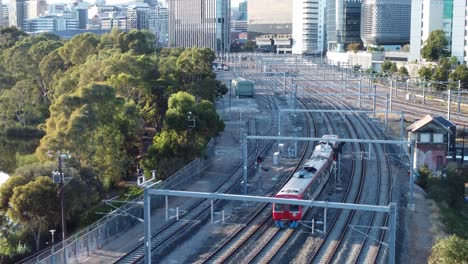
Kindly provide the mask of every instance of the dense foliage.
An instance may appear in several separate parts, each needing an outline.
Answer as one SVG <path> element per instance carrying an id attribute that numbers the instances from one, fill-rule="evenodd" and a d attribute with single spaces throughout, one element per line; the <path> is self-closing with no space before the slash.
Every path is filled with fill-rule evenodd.
<path id="1" fill-rule="evenodd" d="M 14 261 L 23 254 L 43 247 L 47 230 L 52 229 L 60 230 L 57 195 L 58 189 L 49 176 L 52 170 L 57 170 L 57 153 L 69 152 L 72 157 L 64 162 L 64 174 L 72 179 L 65 185 L 66 201 L 66 219 L 71 229 L 81 223 L 80 214 L 96 205 L 105 193 L 112 192 L 119 182 L 129 177 L 138 165 L 145 167 L 145 173 L 152 169 L 160 171 L 158 177 L 162 179 L 187 162 L 203 154 L 202 150 L 207 141 L 225 128 L 212 103 L 228 91 L 225 85 L 217 81 L 211 65 L 215 57 L 214 51 L 204 48 L 176 49 L 161 49 L 154 46 L 154 36 L 146 31 L 123 32 L 116 30 L 102 36 L 86 33 L 65 41 L 52 34 L 29 36 L 15 28 L 8 28 L 0 30 L 0 117 L 0 132 L 15 137 L 24 138 L 27 134 L 42 138 L 35 153 L 23 156 L 17 161 L 8 161 L 9 180 L 0 187 L 0 221 L 7 229 L 0 231 L 0 262 Z M 143 127 L 151 127 L 157 132 L 147 154 L 141 142 Z M 0 149 L 8 146 L 8 142 L 0 141 Z M 188 111 L 192 117 L 187 118 Z"/>
<path id="2" fill-rule="evenodd" d="M 440 240 L 433 246 L 431 255 L 429 259 L 429 263 L 464 263 L 468 261 L 468 219 L 466 219 L 466 214 L 468 209 L 466 204 L 463 199 L 464 195 L 464 183 L 468 181 L 468 171 L 464 170 L 449 170 L 446 177 L 434 175 L 430 169 L 426 166 L 422 166 L 418 171 L 418 177 L 416 183 L 426 190 L 430 198 L 436 201 L 439 206 L 443 222 L 447 232 L 453 235 L 447 238 Z"/>
<path id="3" fill-rule="evenodd" d="M 433 247 L 428 263 L 431 264 L 449 264 L 468 263 L 468 240 L 459 237 L 455 235 L 452 235 L 444 239 L 439 240 Z"/>
<path id="4" fill-rule="evenodd" d="M 430 33 L 428 38 L 425 43 L 423 49 L 422 47 L 421 53 L 422 57 L 428 60 L 429 61 L 436 61 L 440 59 L 441 57 L 445 57 L 449 54 L 446 50 L 446 46 L 448 45 L 448 41 L 445 36 L 445 34 L 443 30 L 435 30 Z"/>

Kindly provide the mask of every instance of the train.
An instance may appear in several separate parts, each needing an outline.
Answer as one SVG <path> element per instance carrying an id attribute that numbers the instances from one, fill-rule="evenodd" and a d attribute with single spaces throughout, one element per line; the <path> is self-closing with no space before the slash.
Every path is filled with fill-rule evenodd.
<path id="1" fill-rule="evenodd" d="M 295 172 L 289 180 L 274 197 L 276 198 L 312 200 L 316 198 L 328 180 L 332 172 L 335 158 L 335 151 L 339 146 L 337 143 L 338 135 L 324 135 L 315 147 L 311 156 L 304 164 L 301 169 Z M 306 212 L 308 207 L 303 208 L 302 206 L 296 205 L 279 204 L 273 203 L 272 216 L 274 220 L 275 224 L 278 228 L 290 228 L 294 229 L 298 227 L 300 221 Z"/>

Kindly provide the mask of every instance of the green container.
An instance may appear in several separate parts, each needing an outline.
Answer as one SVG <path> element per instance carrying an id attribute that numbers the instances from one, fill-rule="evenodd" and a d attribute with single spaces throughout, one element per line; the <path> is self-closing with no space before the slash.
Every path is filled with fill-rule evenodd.
<path id="1" fill-rule="evenodd" d="M 234 91 L 234 92 L 237 97 L 244 96 L 253 97 L 254 95 L 254 82 L 243 78 L 236 78 L 231 81 L 231 87 Z"/>

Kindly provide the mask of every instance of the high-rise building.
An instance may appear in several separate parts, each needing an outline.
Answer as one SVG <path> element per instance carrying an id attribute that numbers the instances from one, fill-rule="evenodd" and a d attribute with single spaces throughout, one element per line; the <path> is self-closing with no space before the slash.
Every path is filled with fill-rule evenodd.
<path id="1" fill-rule="evenodd" d="M 3 9 L 2 0 L 0 0 L 0 27 L 4 26 L 3 25 Z"/>
<path id="2" fill-rule="evenodd" d="M 361 43 L 360 31 L 361 17 L 361 10 L 362 0 L 327 0 L 326 9 L 326 27 L 327 49 L 329 51 L 338 51 L 340 52 L 345 51 L 347 45 L 354 42 Z"/>
<path id="3" fill-rule="evenodd" d="M 293 32 L 292 36 L 293 38 L 292 53 L 297 54 L 316 54 L 324 52 L 325 34 L 325 10 L 326 0 L 295 0 L 293 4 Z"/>
<path id="4" fill-rule="evenodd" d="M 161 6 L 157 6 L 155 7 L 156 15 L 156 34 L 158 41 L 161 46 L 167 46 L 169 41 L 168 38 L 169 38 L 168 33 L 169 29 L 168 28 L 168 8 L 166 7 Z"/>
<path id="5" fill-rule="evenodd" d="M 44 16 L 47 10 L 47 2 L 44 0 L 30 0 L 25 2 L 25 5 L 26 15 L 25 19 L 31 19 L 36 18 L 42 16 Z"/>
<path id="6" fill-rule="evenodd" d="M 229 52 L 230 43 L 230 0 L 168 0 L 169 20 L 169 45 L 173 47 L 207 47 L 212 49 L 217 53 Z"/>
<path id="7" fill-rule="evenodd" d="M 157 6 L 158 4 L 158 0 L 144 0 L 144 3 L 146 3 L 151 7 Z"/>
<path id="8" fill-rule="evenodd" d="M 44 32 L 52 32 L 70 30 L 78 30 L 78 20 L 71 18 L 71 14 L 66 14 L 64 15 L 52 15 L 39 17 L 32 19 L 28 19 L 25 23 L 24 30 L 31 33 Z"/>
<path id="9" fill-rule="evenodd" d="M 248 32 L 256 35 L 261 34 L 292 34 L 292 20 L 293 0 L 283 0 L 279 1 L 275 0 L 249 0 L 247 5 L 248 15 Z"/>
<path id="10" fill-rule="evenodd" d="M 106 30 L 110 30 L 113 28 L 117 28 L 121 30 L 128 30 L 127 21 L 127 17 L 110 17 L 106 18 L 102 18 L 101 21 L 101 29 Z"/>
<path id="11" fill-rule="evenodd" d="M 409 43 L 410 36 L 411 0 L 363 0 L 361 11 L 361 38 L 365 46 L 374 45 L 400 45 Z"/>
<path id="12" fill-rule="evenodd" d="M 460 63 L 468 63 L 468 45 L 467 43 L 468 35 L 466 27 L 468 19 L 468 4 L 466 0 L 453 0 L 453 12 L 452 27 L 451 50 L 451 55 L 456 57 Z"/>
<path id="13" fill-rule="evenodd" d="M 3 25 L 4 27 L 8 27 L 9 25 L 9 9 L 7 4 L 2 4 L 2 6 L 3 12 L 2 10 Z"/>
<path id="14" fill-rule="evenodd" d="M 26 15 L 27 15 L 27 11 L 25 7 L 25 1 L 23 0 L 10 0 L 9 7 L 9 25 L 12 26 L 22 29 L 24 24 Z"/>
<path id="15" fill-rule="evenodd" d="M 453 6 L 453 0 L 434 1 L 432 0 L 412 0 L 411 7 L 410 45 L 409 61 L 417 61 L 421 60 L 421 50 L 430 33 L 435 30 L 444 30 L 446 38 L 450 42 L 446 50 L 451 50 L 452 34 Z"/>
<path id="16" fill-rule="evenodd" d="M 128 8 L 127 15 L 127 24 L 129 29 L 138 29 L 140 30 L 145 29 L 149 29 L 149 23 L 150 9 L 148 6 L 144 7 L 138 6 L 133 6 Z"/>

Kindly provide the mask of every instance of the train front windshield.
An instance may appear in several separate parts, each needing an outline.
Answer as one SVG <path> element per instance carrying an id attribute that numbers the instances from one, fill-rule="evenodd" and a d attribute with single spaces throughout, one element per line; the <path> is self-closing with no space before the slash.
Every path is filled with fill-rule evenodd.
<path id="1" fill-rule="evenodd" d="M 300 206 L 298 205 L 291 205 L 290 207 L 290 211 L 295 212 L 299 212 Z"/>
<path id="2" fill-rule="evenodd" d="M 274 207 L 274 211 L 277 212 L 282 212 L 283 210 L 283 206 L 285 205 L 281 204 L 276 204 L 275 202 Z"/>

